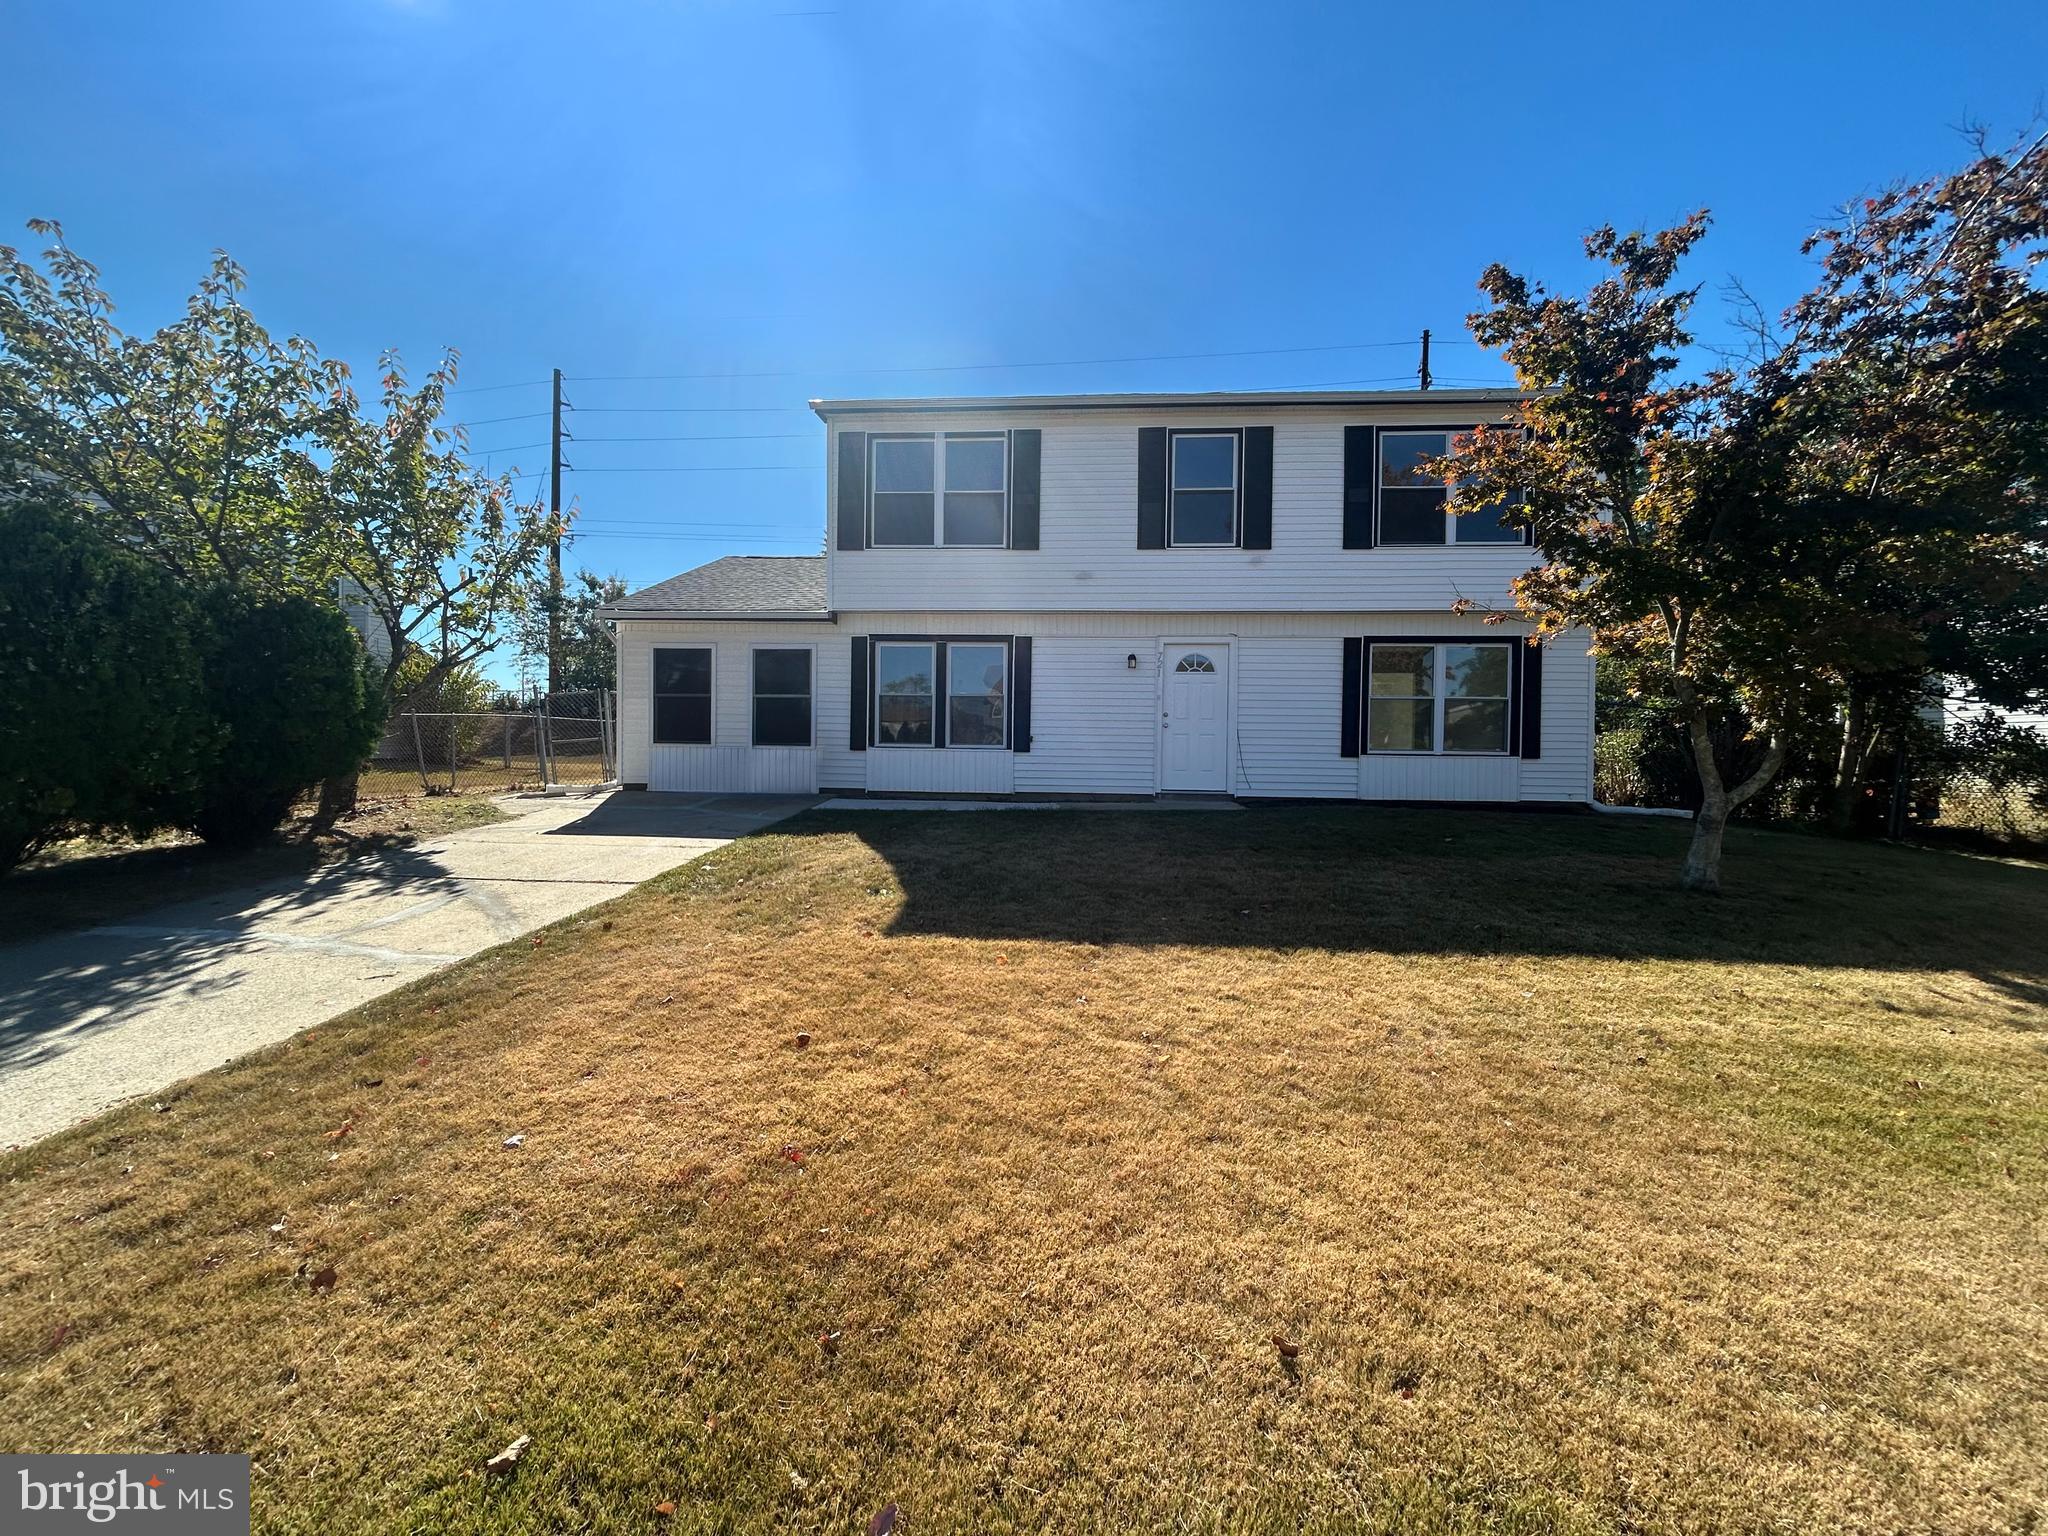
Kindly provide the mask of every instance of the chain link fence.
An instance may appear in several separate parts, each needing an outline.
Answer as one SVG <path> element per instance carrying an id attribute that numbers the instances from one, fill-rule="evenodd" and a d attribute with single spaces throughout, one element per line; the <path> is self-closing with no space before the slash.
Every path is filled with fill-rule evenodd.
<path id="1" fill-rule="evenodd" d="M 527 712 L 405 712 L 394 716 L 359 778 L 359 794 L 373 798 L 479 791 L 509 791 L 561 786 L 596 786 L 616 779 L 615 695 L 608 689 L 548 695 Z"/>

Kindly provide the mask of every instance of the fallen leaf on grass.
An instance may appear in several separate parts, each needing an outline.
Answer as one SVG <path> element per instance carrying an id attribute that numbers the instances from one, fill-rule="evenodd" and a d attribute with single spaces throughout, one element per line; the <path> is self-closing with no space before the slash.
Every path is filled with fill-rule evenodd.
<path id="1" fill-rule="evenodd" d="M 654 1505 L 654 1512 L 656 1516 L 665 1519 L 671 1517 L 676 1513 L 677 1505 L 673 1500 L 664 1500 Z"/>
<path id="2" fill-rule="evenodd" d="M 487 1460 L 484 1467 L 486 1473 L 499 1476 L 509 1476 L 531 1443 L 530 1436 L 520 1435 L 498 1453 Z"/>
<path id="3" fill-rule="evenodd" d="M 878 1510 L 868 1523 L 868 1536 L 889 1536 L 895 1529 L 898 1516 L 898 1505 L 892 1501 Z"/>
<path id="4" fill-rule="evenodd" d="M 57 1325 L 52 1331 L 48 1343 L 48 1349 L 53 1352 L 61 1347 L 73 1330 L 74 1324 L 68 1322 Z"/>

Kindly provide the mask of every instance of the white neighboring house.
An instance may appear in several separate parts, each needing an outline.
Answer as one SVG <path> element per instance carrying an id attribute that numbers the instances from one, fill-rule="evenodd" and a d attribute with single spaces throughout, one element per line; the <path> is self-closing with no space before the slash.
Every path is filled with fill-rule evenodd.
<path id="1" fill-rule="evenodd" d="M 336 599 L 347 619 L 360 635 L 371 658 L 381 667 L 389 664 L 393 651 L 393 641 L 389 628 L 369 602 L 367 590 L 352 578 L 345 576 L 337 578 L 335 586 Z"/>
<path id="2" fill-rule="evenodd" d="M 1594 668 L 1581 632 L 1531 648 L 1525 625 L 1452 612 L 1459 599 L 1510 611 L 1509 582 L 1533 563 L 1522 536 L 1481 516 L 1449 517 L 1442 487 L 1416 472 L 1458 432 L 1511 415 L 1522 397 L 1511 391 L 1135 395 L 811 402 L 827 429 L 829 551 L 822 557 L 727 557 L 606 606 L 617 627 L 623 781 L 663 791 L 1147 797 L 1161 794 L 1498 803 L 1591 800 Z"/>

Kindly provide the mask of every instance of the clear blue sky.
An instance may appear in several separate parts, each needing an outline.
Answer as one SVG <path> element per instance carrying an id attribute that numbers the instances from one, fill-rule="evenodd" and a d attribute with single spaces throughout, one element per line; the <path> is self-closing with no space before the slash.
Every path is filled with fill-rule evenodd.
<path id="1" fill-rule="evenodd" d="M 1458 339 L 1480 269 L 1496 258 L 1564 285 L 1580 283 L 1579 237 L 1597 222 L 1662 223 L 1708 205 L 1717 226 L 1691 273 L 1711 287 L 1703 331 L 1719 327 L 1718 285 L 1735 273 L 1775 306 L 1804 284 L 1798 241 L 1832 206 L 1891 178 L 1936 172 L 1964 156 L 1958 123 L 2024 128 L 2048 88 L 2048 6 L 1897 3 L 1701 7 L 1122 3 L 1117 0 L 682 0 L 635 4 L 469 0 L 257 0 L 244 4 L 9 0 L 7 106 L 0 123 L 0 239 L 19 243 L 26 216 L 52 216 L 102 269 L 131 329 L 168 319 L 218 246 L 251 270 L 253 306 L 275 331 L 299 331 L 364 375 L 385 345 L 423 365 L 444 344 L 463 351 L 462 413 L 494 468 L 542 466 L 548 369 L 571 375 L 573 491 L 583 521 L 572 561 L 644 584 L 727 552 L 813 552 L 823 530 L 823 451 L 808 396 L 1392 384 L 1412 378 L 1416 332 Z M 1444 381 L 1499 381 L 1500 364 L 1466 342 L 1437 352 Z M 1062 366 L 885 373 L 866 370 L 1038 362 Z M 1263 356 L 1077 362 L 1256 351 Z"/>

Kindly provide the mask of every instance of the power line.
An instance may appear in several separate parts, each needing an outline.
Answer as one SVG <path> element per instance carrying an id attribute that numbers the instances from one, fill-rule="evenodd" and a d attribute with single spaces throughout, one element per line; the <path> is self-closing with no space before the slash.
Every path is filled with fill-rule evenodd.
<path id="1" fill-rule="evenodd" d="M 830 376 L 864 376 L 1006 370 L 1057 367 L 1104 366 L 1135 363 L 1317 354 L 1413 346 L 1413 339 L 1300 347 L 1141 355 L 1101 358 L 864 368 L 812 368 L 742 372 L 712 372 L 628 375 L 572 375 L 576 382 L 623 382 L 782 378 L 824 374 Z"/>
<path id="2" fill-rule="evenodd" d="M 808 413 L 808 406 L 785 406 L 781 407 L 663 407 L 641 408 L 606 407 L 574 407 L 579 414 L 745 414 Z"/>
<path id="3" fill-rule="evenodd" d="M 722 434 L 578 437 L 571 440 L 581 444 L 605 442 L 675 442 L 752 441 L 813 439 L 817 433 L 806 432 L 775 434 Z"/>
<path id="4" fill-rule="evenodd" d="M 482 386 L 465 386 L 447 391 L 449 395 L 460 394 L 494 392 L 520 388 L 541 387 L 550 384 L 550 379 L 528 381 Z"/>
<path id="5" fill-rule="evenodd" d="M 565 472 L 575 474 L 612 473 L 699 473 L 774 471 L 781 472 L 819 472 L 825 467 L 821 464 L 807 465 L 669 466 L 603 466 L 580 468 L 565 465 Z M 528 478 L 549 473 L 548 470 L 514 473 L 509 478 Z"/>
<path id="6" fill-rule="evenodd" d="M 662 545 L 728 545 L 732 543 L 755 543 L 759 545 L 800 545 L 805 549 L 816 549 L 821 535 L 761 535 L 757 527 L 739 532 L 705 532 L 704 536 L 691 532 L 611 532 L 603 527 L 585 531 L 569 527 L 568 539 L 617 539 L 626 543 L 658 543 Z M 747 535 L 759 535 L 751 540 Z"/>

